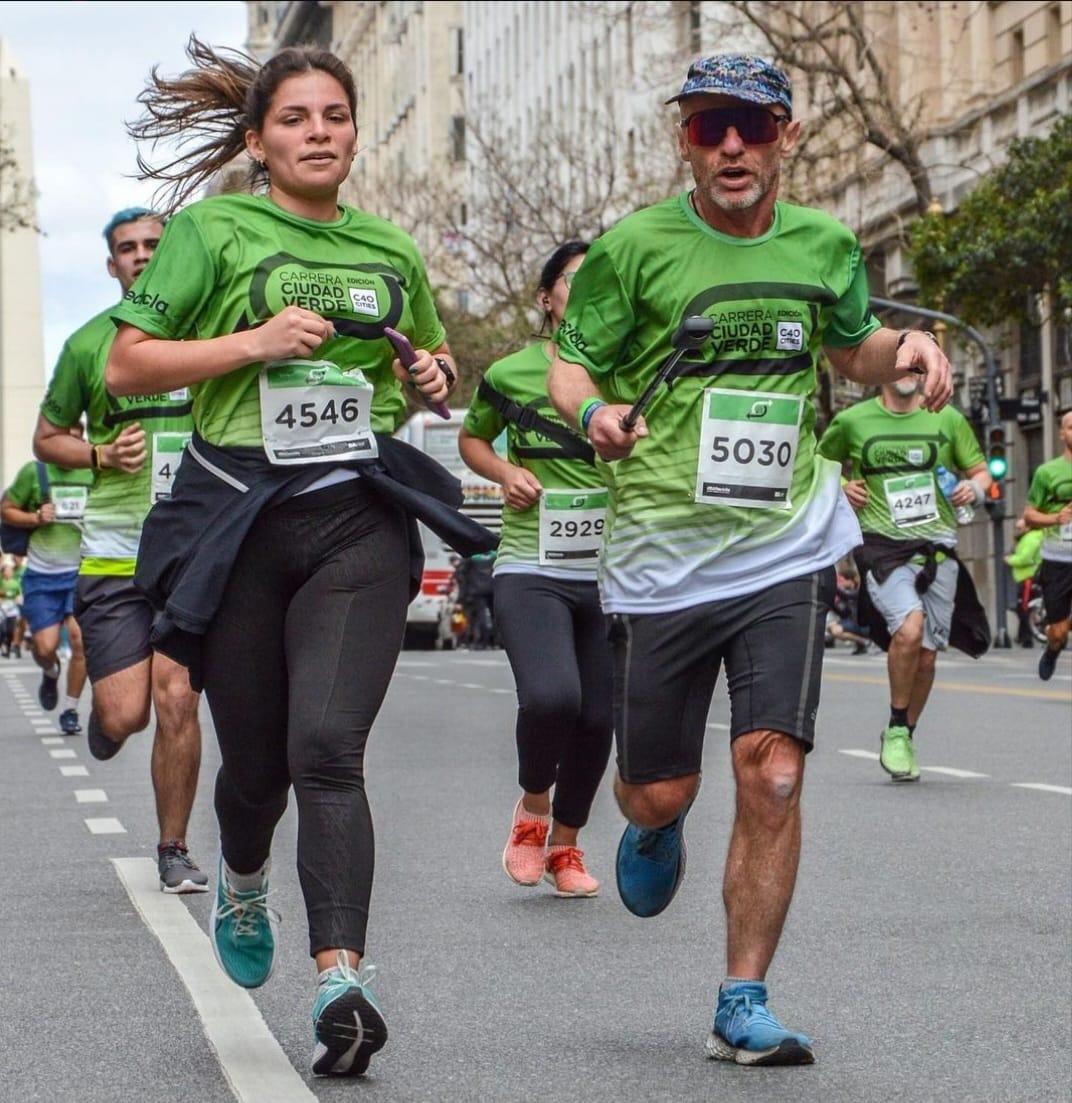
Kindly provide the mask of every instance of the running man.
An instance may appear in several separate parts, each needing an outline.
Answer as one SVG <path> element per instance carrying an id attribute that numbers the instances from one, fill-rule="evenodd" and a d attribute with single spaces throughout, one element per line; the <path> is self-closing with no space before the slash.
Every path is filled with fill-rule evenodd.
<path id="1" fill-rule="evenodd" d="M 880 764 L 894 781 L 917 781 L 920 776 L 914 741 L 915 730 L 933 686 L 937 653 L 952 644 L 976 657 L 988 648 L 990 633 L 970 576 L 956 558 L 958 512 L 982 504 L 992 481 L 981 448 L 967 419 L 950 405 L 935 413 L 924 409 L 917 376 L 884 384 L 879 395 L 837 413 L 819 443 L 819 454 L 847 467 L 849 479 L 843 491 L 859 517 L 864 543 L 854 553 L 862 581 L 857 618 L 871 629 L 871 638 L 886 650 L 891 703 L 889 721 L 881 735 Z M 956 473 L 962 473 L 947 497 L 941 484 Z"/>
<path id="2" fill-rule="evenodd" d="M 0 650 L 4 658 L 9 658 L 16 646 L 16 632 L 22 612 L 21 578 L 16 575 L 14 562 L 5 557 L 0 572 Z M 21 657 L 20 651 L 16 650 L 16 658 Z"/>
<path id="3" fill-rule="evenodd" d="M 1047 681 L 1053 676 L 1059 656 L 1067 644 L 1072 617 L 1072 408 L 1060 415 L 1059 436 L 1064 448 L 1062 454 L 1037 468 L 1032 479 L 1023 519 L 1028 528 L 1046 530 L 1042 548 L 1042 562 L 1038 576 L 1046 612 L 1047 645 L 1039 661 L 1038 670 L 1040 679 Z"/>
<path id="4" fill-rule="evenodd" d="M 598 454 L 610 462 L 610 504 L 601 564 L 601 592 L 615 653 L 615 726 L 618 754 L 617 799 L 629 823 L 618 846 L 617 885 L 626 907 L 639 916 L 655 916 L 669 904 L 684 874 L 683 820 L 699 789 L 707 712 L 720 665 L 726 663 L 732 707 L 732 755 L 737 807 L 723 885 L 727 914 L 727 968 L 706 1050 L 710 1057 L 753 1065 L 812 1063 L 810 1039 L 783 1027 L 767 1008 L 766 977 L 792 896 L 800 851 L 800 797 L 806 754 L 813 744 L 827 610 L 834 599 L 835 563 L 860 541 L 859 524 L 840 490 L 837 466 L 817 455 L 812 400 L 820 351 L 850 380 L 877 385 L 916 370 L 926 374 L 926 405 L 939 409 L 951 394 L 948 363 L 936 345 L 922 334 L 885 330 L 869 311 L 867 282 L 858 244 L 850 231 L 820 211 L 776 202 L 781 161 L 791 153 L 800 135 L 786 75 L 760 58 L 736 55 L 704 58 L 692 65 L 680 94 L 679 155 L 691 165 L 696 188 L 628 216 L 594 243 L 572 284 L 550 380 L 551 401 L 570 424 L 583 425 Z M 709 318 L 713 334 L 631 430 L 621 422 L 671 351 L 671 336 L 685 317 Z"/>
<path id="5" fill-rule="evenodd" d="M 71 736 L 81 732 L 77 709 L 87 675 L 81 633 L 74 615 L 75 591 L 79 561 L 80 528 L 93 478 L 92 472 L 31 461 L 20 469 L 0 504 L 3 522 L 12 526 L 32 530 L 28 543 L 26 567 L 21 579 L 23 613 L 29 626 L 31 653 L 42 674 L 38 692 L 39 703 L 47 712 L 57 708 L 59 697 L 61 627 L 67 628 L 72 653 L 68 668 L 65 701 L 59 718 L 60 730 Z M 85 447 L 82 424 L 77 420 L 63 432 L 72 445 Z"/>
<path id="6" fill-rule="evenodd" d="M 128 395 L 192 388 L 196 429 L 169 500 L 149 516 L 136 577 L 156 594 L 173 620 L 169 640 L 188 643 L 187 660 L 203 679 L 223 758 L 214 793 L 222 850 L 210 935 L 220 964 L 235 982 L 251 989 L 267 982 L 275 963 L 278 919 L 267 903 L 271 843 L 293 785 L 298 813 L 298 868 L 318 982 L 313 1002 L 314 1074 L 360 1076 L 387 1039 L 387 1025 L 369 989 L 364 959 L 375 843 L 365 786 L 364 751 L 400 651 L 408 607 L 423 559 L 412 508 L 431 524 L 425 481 L 443 476 L 460 505 L 460 489 L 435 462 L 389 437 L 405 417 L 402 381 L 433 403 L 445 402 L 457 378 L 422 260 L 411 238 L 392 224 L 338 201 L 358 149 L 353 75 L 335 55 L 310 47 L 284 49 L 264 64 L 190 40 L 193 69 L 171 80 L 155 74 L 141 99 L 148 112 L 134 135 L 200 134 L 204 139 L 189 159 L 162 171 L 176 186 L 176 206 L 208 175 L 247 148 L 266 193 L 217 195 L 187 205 L 171 221 L 149 266 L 112 316 L 120 324 L 107 369 L 109 389 Z M 394 356 L 384 328 L 406 335 L 415 349 L 408 372 Z M 439 497 L 435 504 L 466 525 Z"/>
<path id="7" fill-rule="evenodd" d="M 471 403 L 458 441 L 461 456 L 473 471 L 503 487 L 502 535 L 494 570 L 495 619 L 515 677 L 518 700 L 516 735 L 521 789 L 501 864 L 513 882 L 528 887 L 548 879 L 559 897 L 596 897 L 600 882 L 588 873 L 578 842 L 609 759 L 612 735 L 612 661 L 595 578 L 608 495 L 589 446 L 562 423 L 547 399 L 547 375 L 556 350 L 552 341 L 542 340 L 491 365 Z M 572 280 L 588 249 L 587 242 L 571 241 L 557 248 L 542 269 L 537 297 L 546 330 L 552 335 L 561 321 Z M 500 458 L 491 443 L 507 430 L 507 459 Z"/>
<path id="8" fill-rule="evenodd" d="M 201 737 L 197 715 L 199 696 L 191 690 L 186 669 L 150 647 L 154 612 L 148 600 L 134 587 L 133 576 L 143 522 L 154 502 L 166 499 L 192 425 L 190 396 L 184 389 L 137 398 L 115 398 L 105 391 L 104 370 L 116 329 L 107 309 L 72 334 L 63 347 L 42 404 L 34 439 L 37 456 L 96 475 L 82 522 L 81 559 L 77 581 L 76 613 L 81 626 L 93 696 L 87 735 L 89 749 L 98 760 L 113 757 L 128 737 L 149 725 L 151 702 L 156 714 L 151 770 L 160 836 L 157 850 L 160 887 L 167 893 L 207 892 L 207 877 L 189 856 L 185 840 L 199 773 Z M 107 269 L 125 294 L 149 260 L 164 230 L 161 217 L 144 208 L 130 208 L 116 213 L 103 230 L 108 249 Z M 86 415 L 89 441 L 72 438 L 67 430 Z"/>

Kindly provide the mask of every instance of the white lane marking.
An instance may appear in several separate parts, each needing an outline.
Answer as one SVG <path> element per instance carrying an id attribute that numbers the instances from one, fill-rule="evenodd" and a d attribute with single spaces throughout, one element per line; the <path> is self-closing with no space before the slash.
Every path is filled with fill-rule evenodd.
<path id="1" fill-rule="evenodd" d="M 401 659 L 397 661 L 397 666 L 430 667 L 435 665 L 433 662 L 425 660 Z"/>
<path id="2" fill-rule="evenodd" d="M 101 789 L 78 789 L 73 792 L 77 803 L 81 804 L 90 803 L 106 803 L 108 799 L 105 791 Z"/>
<path id="3" fill-rule="evenodd" d="M 89 830 L 93 834 L 115 834 L 126 833 L 126 830 L 117 818 L 86 818 L 84 822 Z M 157 883 L 157 888 L 159 891 L 159 886 Z"/>
<path id="4" fill-rule="evenodd" d="M 476 665 L 481 666 L 500 667 L 506 665 L 505 655 L 504 658 L 499 660 L 493 659 L 486 659 L 466 658 L 460 657 L 455 660 L 456 664 Z"/>
<path id="5" fill-rule="evenodd" d="M 502 694 L 514 694 L 515 691 L 513 690 L 501 688 L 491 688 L 490 691 L 495 693 Z"/>
<path id="6" fill-rule="evenodd" d="M 49 751 L 50 757 L 54 759 L 70 759 L 78 757 L 73 749 L 54 749 Z"/>
<path id="7" fill-rule="evenodd" d="M 1072 788 L 1053 785 L 1042 783 L 1012 783 L 1012 787 L 1055 793 L 1072 796 Z"/>
<path id="8" fill-rule="evenodd" d="M 980 779 L 987 778 L 990 776 L 985 774 L 961 769 L 947 767 L 933 766 L 920 766 L 921 771 L 936 773 L 964 779 Z"/>
<path id="9" fill-rule="evenodd" d="M 60 772 L 63 777 L 89 777 L 89 772 L 86 766 L 79 765 L 72 766 L 63 766 L 59 767 Z"/>
<path id="10" fill-rule="evenodd" d="M 838 749 L 841 754 L 871 760 L 879 760 L 879 754 L 871 751 L 859 749 Z"/>
<path id="11" fill-rule="evenodd" d="M 231 983 L 217 965 L 207 939 L 187 909 L 160 892 L 156 865 L 148 858 L 113 859 L 113 865 L 137 911 L 156 938 L 187 989 L 227 1081 L 240 1103 L 315 1103 L 316 1098 L 287 1059 L 247 991 Z"/>
<path id="12" fill-rule="evenodd" d="M 453 680 L 451 679 L 435 678 L 437 679 L 432 679 L 436 684 L 449 685 L 455 684 Z"/>
<path id="13" fill-rule="evenodd" d="M 719 722 L 708 722 L 707 727 L 712 729 L 730 731 L 730 724 Z"/>
<path id="14" fill-rule="evenodd" d="M 65 743 L 65 739 L 63 737 L 53 736 L 51 737 L 43 737 L 41 740 L 42 745 L 47 746 L 60 746 Z"/>
<path id="15" fill-rule="evenodd" d="M 472 683 L 460 683 L 462 688 L 466 688 L 480 690 L 487 688 L 483 685 Z"/>

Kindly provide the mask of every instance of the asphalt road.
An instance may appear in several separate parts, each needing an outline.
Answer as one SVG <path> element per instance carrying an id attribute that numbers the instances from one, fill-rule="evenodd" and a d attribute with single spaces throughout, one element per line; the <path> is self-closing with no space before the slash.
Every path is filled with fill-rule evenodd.
<path id="1" fill-rule="evenodd" d="M 597 900 L 563 901 L 509 884 L 499 864 L 515 793 L 512 681 L 502 653 L 404 653 L 370 747 L 368 772 L 379 850 L 369 948 L 392 1037 L 365 1081 L 317 1082 L 309 1078 L 313 976 L 294 864 L 295 820 L 292 805 L 276 837 L 271 900 L 284 916 L 276 975 L 252 997 L 268 1029 L 256 1054 L 280 1047 L 293 1068 L 279 1098 L 464 1101 L 783 1100 L 1067 1100 L 1072 1090 L 1072 659 L 1044 687 L 1034 675 L 1037 652 L 999 652 L 976 663 L 956 654 L 939 659 L 938 685 L 917 736 L 924 776 L 920 785 L 891 785 L 874 760 L 887 701 L 882 657 L 828 652 L 817 751 L 809 758 L 805 795 L 805 848 L 797 894 L 770 980 L 774 1012 L 815 1039 L 818 1063 L 803 1069 L 749 1070 L 708 1062 L 701 1052 L 723 966 L 720 882 L 732 808 L 724 687 L 711 705 L 703 791 L 688 820 L 689 875 L 671 909 L 653 921 L 633 919 L 618 902 L 611 863 L 622 824 L 606 782 L 581 842 L 605 890 Z M 36 712 L 37 676 L 28 662 L 0 663 L 0 1100 L 214 1103 L 234 1099 L 244 1075 L 225 1045 L 219 1060 L 203 1033 L 217 994 L 234 995 L 187 916 L 206 928 L 208 896 L 149 900 L 176 929 L 161 942 L 129 894 L 112 859 L 152 858 L 156 839 L 148 777 L 149 735 L 139 736 L 108 764 L 91 759 L 81 738 L 63 740 Z M 204 764 L 190 850 L 208 871 L 217 850 L 210 789 L 217 756 L 206 710 Z M 178 968 L 201 972 L 208 995 L 196 1008 Z M 215 1016 L 242 1041 L 246 1018 L 229 1010 Z M 85 820 L 112 820 L 121 833 L 92 834 Z"/>

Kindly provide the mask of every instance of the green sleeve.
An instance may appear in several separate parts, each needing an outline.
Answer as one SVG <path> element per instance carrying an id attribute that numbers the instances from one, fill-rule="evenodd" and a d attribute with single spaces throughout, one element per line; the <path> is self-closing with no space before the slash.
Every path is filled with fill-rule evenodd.
<path id="1" fill-rule="evenodd" d="M 415 346 L 432 352 L 446 341 L 446 331 L 438 315 L 423 260 L 414 245 L 413 252 L 413 274 L 412 283 L 409 289 L 409 303 L 414 323 L 414 331 L 413 342 Z"/>
<path id="2" fill-rule="evenodd" d="M 196 334 L 201 314 L 216 288 L 217 278 L 216 263 L 194 218 L 185 210 L 169 221 L 148 265 L 111 316 L 116 323 L 127 323 L 153 336 L 167 340 L 179 340 Z"/>
<path id="3" fill-rule="evenodd" d="M 40 408 L 42 415 L 55 426 L 67 428 L 77 423 L 88 405 L 88 396 L 85 392 L 82 383 L 83 379 L 77 355 L 67 341 L 62 350 Z"/>
<path id="4" fill-rule="evenodd" d="M 848 441 L 844 429 L 844 423 L 840 415 L 836 415 L 830 423 L 818 444 L 818 451 L 823 457 L 842 463 L 849 457 Z"/>
<path id="5" fill-rule="evenodd" d="M 470 400 L 469 408 L 463 423 L 464 428 L 471 436 L 490 442 L 494 441 L 508 424 L 501 414 L 480 397 L 478 392 L 474 392 Z M 494 387 L 489 368 L 488 381 Z"/>
<path id="6" fill-rule="evenodd" d="M 827 317 L 827 323 L 823 336 L 823 346 L 841 348 L 858 346 L 873 332 L 882 327 L 881 323 L 870 311 L 870 292 L 858 242 L 854 242 L 850 260 L 850 282 L 847 290 L 835 304 Z"/>
<path id="7" fill-rule="evenodd" d="M 953 450 L 954 462 L 959 472 L 964 472 L 985 462 L 985 458 L 974 431 L 966 418 L 958 411 L 953 410 Z"/>
<path id="8" fill-rule="evenodd" d="M 1031 482 L 1026 501 L 1035 508 L 1045 512 L 1049 494 L 1048 480 L 1044 469 L 1041 465 L 1035 472 Z"/>
<path id="9" fill-rule="evenodd" d="M 43 501 L 37 476 L 36 463 L 30 462 L 22 466 L 5 495 L 13 505 L 20 509 L 31 511 L 36 510 L 42 505 Z"/>
<path id="10" fill-rule="evenodd" d="M 585 257 L 572 282 L 565 316 L 555 335 L 559 353 L 564 360 L 582 365 L 594 379 L 604 378 L 614 371 L 634 331 L 635 317 L 631 300 L 616 268 L 601 241 L 596 241 Z"/>

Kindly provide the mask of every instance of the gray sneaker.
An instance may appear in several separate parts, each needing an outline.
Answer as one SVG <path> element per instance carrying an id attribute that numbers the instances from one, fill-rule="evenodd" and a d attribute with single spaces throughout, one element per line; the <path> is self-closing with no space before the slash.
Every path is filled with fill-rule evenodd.
<path id="1" fill-rule="evenodd" d="M 208 892 L 208 878 L 190 858 L 186 847 L 175 841 L 158 846 L 158 866 L 161 891 L 172 894 Z"/>

